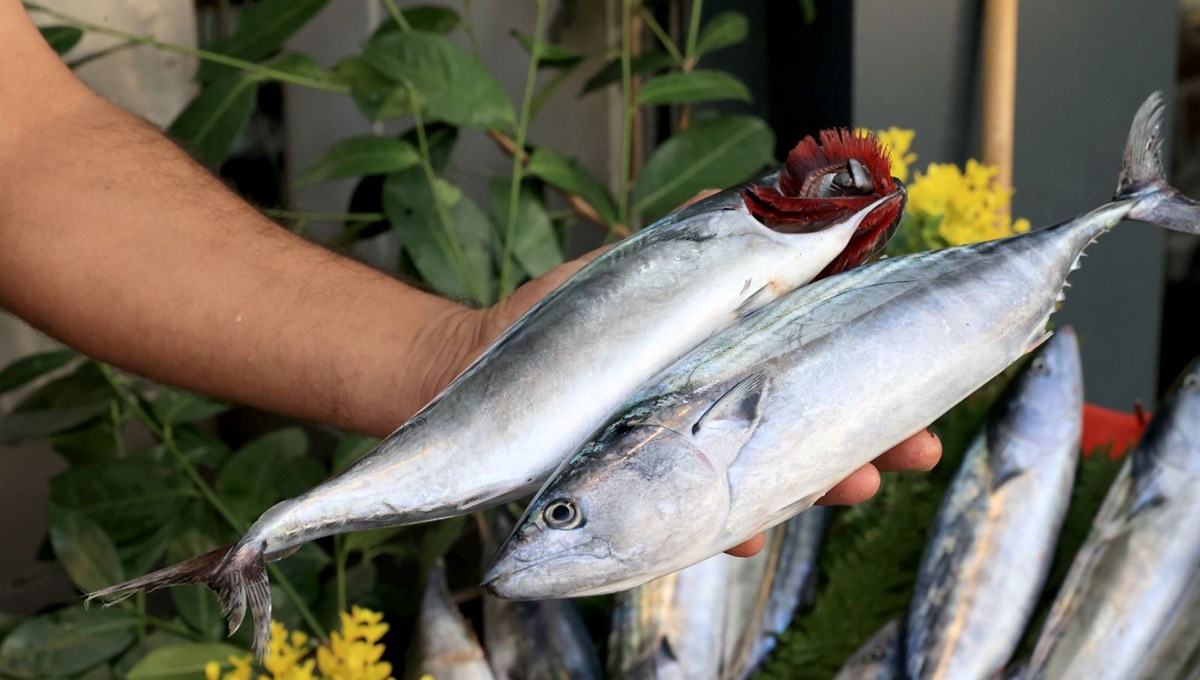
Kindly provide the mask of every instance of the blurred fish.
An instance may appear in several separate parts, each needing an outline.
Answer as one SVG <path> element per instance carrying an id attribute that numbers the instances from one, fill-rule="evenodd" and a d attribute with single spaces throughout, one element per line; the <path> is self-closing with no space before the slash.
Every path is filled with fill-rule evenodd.
<path id="1" fill-rule="evenodd" d="M 343 472 L 299 496 L 281 502 L 263 513 L 237 544 L 90 594 L 88 598 L 124 598 L 137 591 L 201 581 L 216 591 L 235 631 L 244 617 L 247 598 L 255 623 L 255 649 L 262 654 L 270 634 L 271 605 L 266 563 L 289 556 L 304 543 L 336 533 L 430 521 L 494 505 L 534 492 L 557 465 L 608 419 L 630 393 L 685 352 L 755 310 L 819 276 L 856 266 L 878 251 L 897 227 L 905 196 L 903 187 L 890 176 L 888 158 L 876 140 L 841 130 L 802 140 L 779 171 L 696 203 L 649 226 L 600 256 L 531 308 L 425 408 Z"/>
<path id="2" fill-rule="evenodd" d="M 753 605 L 748 616 L 737 622 L 731 621 L 729 628 L 736 633 L 737 645 L 726 653 L 727 662 L 722 676 L 727 680 L 744 680 L 760 666 L 775 646 L 777 637 L 787 629 L 797 609 L 811 599 L 815 586 L 818 559 L 829 517 L 828 508 L 815 507 L 773 529 L 768 535 L 768 545 L 760 555 L 765 555 L 764 575 L 759 576 L 756 592 L 746 599 Z"/>
<path id="3" fill-rule="evenodd" d="M 485 648 L 490 665 L 497 680 L 602 680 L 603 672 L 589 633 L 573 602 L 566 600 L 520 601 L 505 600 L 485 594 L 483 598 L 483 624 Z M 503 507 L 493 511 L 490 535 L 493 541 L 486 554 L 491 555 L 499 541 L 512 530 L 514 520 Z"/>
<path id="4" fill-rule="evenodd" d="M 732 571 L 740 558 L 718 555 L 681 571 L 666 576 L 617 595 L 609 641 L 609 677 L 633 680 L 714 680 L 720 676 L 723 659 L 725 623 L 728 617 L 728 587 Z"/>
<path id="5" fill-rule="evenodd" d="M 921 563 L 906 625 L 905 660 L 909 680 L 957 680 L 990 679 L 1003 669 L 1018 644 L 1049 571 L 1068 503 L 1079 456 L 1082 425 L 1082 377 L 1076 334 L 1066 326 L 1044 345 L 1013 384 L 968 450 L 959 471 L 947 491 Z"/>
<path id="6" fill-rule="evenodd" d="M 1199 358 L 1189 366 L 1154 415 L 1138 445 L 1122 469 L 1099 510 L 1090 533 L 1076 557 L 1046 621 L 1029 662 L 1029 679 L 1086 678 L 1090 680 L 1187 677 L 1196 667 L 1196 645 L 1200 637 L 1200 515 L 1200 389 L 1200 362 Z"/>
<path id="7" fill-rule="evenodd" d="M 598 594 L 625 589 L 699 562 L 803 511 L 854 470 L 921 429 L 1047 338 L 1046 324 L 1086 246 L 1128 217 L 1189 233 L 1200 233 L 1200 206 L 1165 184 L 1160 156 L 1163 103 L 1157 92 L 1137 111 L 1114 200 L 1071 221 L 1007 239 L 880 261 L 811 284 L 753 315 L 681 359 L 628 400 L 615 420 L 567 461 L 542 488 L 484 576 L 485 587 L 500 596 L 520 599 Z"/>
<path id="8" fill-rule="evenodd" d="M 901 657 L 903 643 L 900 622 L 893 619 L 886 624 L 860 647 L 847 661 L 833 680 L 903 680 L 904 672 Z"/>
<path id="9" fill-rule="evenodd" d="M 463 617 L 449 592 L 443 562 L 439 559 L 429 571 L 417 621 L 417 629 L 410 650 L 410 660 L 405 676 L 407 680 L 416 680 L 429 674 L 438 680 L 493 680 L 494 677 L 472 627 Z"/>

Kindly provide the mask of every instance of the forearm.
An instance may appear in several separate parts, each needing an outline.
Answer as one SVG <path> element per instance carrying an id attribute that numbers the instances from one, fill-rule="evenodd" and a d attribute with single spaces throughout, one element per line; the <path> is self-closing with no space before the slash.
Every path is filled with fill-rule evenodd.
<path id="1" fill-rule="evenodd" d="M 58 74 L 24 49 L 0 65 L 6 80 L 17 58 L 47 71 L 40 80 L 41 96 L 65 103 L 39 110 L 26 99 L 33 90 L 0 85 L 0 126 L 7 116 L 9 129 L 0 134 L 0 305 L 83 352 L 154 379 L 271 410 L 379 435 L 388 432 L 417 410 L 477 346 L 477 315 L 466 308 L 422 292 L 298 238 L 259 215 L 148 125 L 90 94 L 68 74 Z"/>

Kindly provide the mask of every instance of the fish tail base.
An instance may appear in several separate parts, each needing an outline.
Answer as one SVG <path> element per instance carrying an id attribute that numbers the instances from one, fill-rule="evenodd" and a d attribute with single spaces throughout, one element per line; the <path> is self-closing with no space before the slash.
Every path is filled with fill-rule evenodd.
<path id="1" fill-rule="evenodd" d="M 126 582 L 90 593 L 85 597 L 85 604 L 98 599 L 108 606 L 117 603 L 138 592 L 149 592 L 170 586 L 203 583 L 216 593 L 228 620 L 228 631 L 230 635 L 237 631 L 243 620 L 248 600 L 254 623 L 254 649 L 260 660 L 266 652 L 270 636 L 271 614 L 271 593 L 266 570 L 267 559 L 260 544 L 239 546 L 227 546 Z"/>
<path id="2" fill-rule="evenodd" d="M 1162 157 L 1163 142 L 1161 130 L 1165 111 L 1164 99 L 1160 92 L 1155 92 L 1140 106 L 1132 124 L 1123 159 L 1122 168 L 1114 200 L 1137 200 L 1129 214 L 1129 218 L 1185 233 L 1200 234 L 1200 203 L 1184 196 L 1167 182 Z"/>

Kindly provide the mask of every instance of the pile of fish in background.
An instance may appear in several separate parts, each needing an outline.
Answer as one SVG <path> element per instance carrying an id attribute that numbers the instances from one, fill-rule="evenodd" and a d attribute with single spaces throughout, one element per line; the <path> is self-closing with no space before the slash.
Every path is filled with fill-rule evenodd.
<path id="1" fill-rule="evenodd" d="M 1135 115 L 1113 200 L 1073 220 L 1008 239 L 864 263 L 880 250 L 898 224 L 905 191 L 888 174 L 886 156 L 872 139 L 834 132 L 800 142 L 781 171 L 683 209 L 621 243 L 535 306 L 425 409 L 341 474 L 266 511 L 237 544 L 89 595 L 110 600 L 141 590 L 201 581 L 215 590 L 235 630 L 250 607 L 260 655 L 270 637 L 271 599 L 265 564 L 331 534 L 442 519 L 502 504 L 541 488 L 492 558 L 483 580 L 490 597 L 542 602 L 488 601 L 484 608 L 485 654 L 463 622 L 437 569 L 429 577 L 410 674 L 454 677 L 599 677 L 590 642 L 561 598 L 620 593 L 608 642 L 610 677 L 743 678 L 753 672 L 812 586 L 824 516 L 809 508 L 838 481 L 933 421 L 1034 349 L 1043 348 L 971 447 L 934 527 L 906 622 L 884 632 L 846 669 L 846 677 L 985 678 L 1001 672 L 1015 651 L 1047 574 L 1077 460 L 1082 391 L 1073 334 L 1064 330 L 1048 342 L 1047 324 L 1085 248 L 1124 219 L 1200 234 L 1200 206 L 1166 184 L 1161 161 L 1162 98 L 1156 94 Z M 1107 499 L 1030 656 L 1027 677 L 1196 677 L 1197 601 L 1200 584 L 1200 368 L 1194 366 L 1162 407 Z M 740 562 L 719 553 L 775 526 L 766 556 Z"/>

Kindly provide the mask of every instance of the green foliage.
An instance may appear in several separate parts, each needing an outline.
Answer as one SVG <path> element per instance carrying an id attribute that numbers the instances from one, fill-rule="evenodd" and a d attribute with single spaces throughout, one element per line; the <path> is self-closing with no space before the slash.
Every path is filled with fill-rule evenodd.
<path id="1" fill-rule="evenodd" d="M 72 351 L 64 350 L 35 354 L 19 359 L 0 371 L 0 395 L 23 386 L 40 377 L 61 368 L 79 356 Z"/>
<path id="2" fill-rule="evenodd" d="M 407 169 L 420 164 L 420 157 L 416 149 L 404 140 L 372 135 L 344 139 L 330 149 L 320 160 L 300 173 L 296 179 L 296 186 L 303 187 L 334 179 L 367 175 L 386 174 Z"/>
<path id="3" fill-rule="evenodd" d="M 204 677 L 204 666 L 212 660 L 221 663 L 223 673 L 233 668 L 229 661 L 230 656 L 243 656 L 245 651 L 228 644 L 212 643 L 185 643 L 158 648 L 151 652 L 130 669 L 126 677 L 130 680 L 178 680 Z"/>
<path id="4" fill-rule="evenodd" d="M 739 115 L 697 120 L 686 130 L 674 136 L 653 152 L 639 175 L 633 191 L 634 212 L 657 215 L 664 214 L 703 189 L 726 187 L 736 183 L 773 161 L 774 136 L 768 125 L 756 117 Z"/>
<path id="5" fill-rule="evenodd" d="M 0 675 L 17 678 L 59 678 L 79 673 L 118 654 L 133 642 L 140 624 L 135 618 L 118 609 L 93 608 L 85 610 L 82 606 L 78 605 L 24 621 L 8 634 L 0 645 Z"/>
<path id="6" fill-rule="evenodd" d="M 70 51 L 82 39 L 83 31 L 78 28 L 69 26 L 46 26 L 39 29 L 43 37 L 55 52 L 62 55 Z"/>
<path id="7" fill-rule="evenodd" d="M 256 0 L 239 13 L 236 31 L 229 38 L 213 46 L 213 52 L 244 60 L 254 61 L 268 56 L 277 51 L 286 39 L 293 34 L 326 6 L 330 0 Z M 219 76 L 229 74 L 229 68 L 206 60 L 202 63 L 196 78 L 203 82 L 215 80 Z"/>
<path id="8" fill-rule="evenodd" d="M 731 100 L 750 101 L 751 97 L 745 85 L 735 77 L 722 71 L 706 70 L 698 70 L 689 72 L 671 73 L 650 80 L 643 85 L 638 94 L 637 101 L 643 105 L 662 105 L 692 103 L 704 101 Z"/>
<path id="9" fill-rule="evenodd" d="M 108 410 L 107 386 L 97 366 L 92 363 L 85 363 L 72 373 L 47 383 L 24 399 L 9 413 L 0 418 L 0 443 L 9 444 L 42 438 L 80 426 L 97 418 Z"/>
<path id="10" fill-rule="evenodd" d="M 747 38 L 749 30 L 749 20 L 743 15 L 734 11 L 726 11 L 711 17 L 700 31 L 696 45 L 697 53 L 704 54 L 722 48 L 738 44 L 742 42 Z"/>

